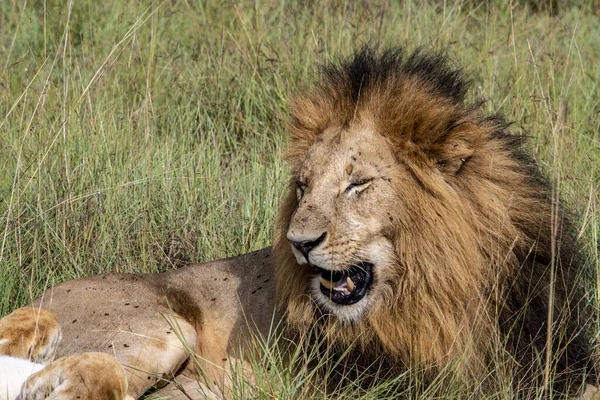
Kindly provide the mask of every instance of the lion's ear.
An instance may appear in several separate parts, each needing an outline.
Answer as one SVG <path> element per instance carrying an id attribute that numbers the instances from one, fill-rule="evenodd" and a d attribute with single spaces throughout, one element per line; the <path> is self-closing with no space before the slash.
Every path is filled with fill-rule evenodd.
<path id="1" fill-rule="evenodd" d="M 437 169 L 444 174 L 452 176 L 458 174 L 474 155 L 485 133 L 481 127 L 473 123 L 462 123 L 454 128 L 441 138 L 439 142 L 435 144 L 432 153 L 435 159 Z"/>

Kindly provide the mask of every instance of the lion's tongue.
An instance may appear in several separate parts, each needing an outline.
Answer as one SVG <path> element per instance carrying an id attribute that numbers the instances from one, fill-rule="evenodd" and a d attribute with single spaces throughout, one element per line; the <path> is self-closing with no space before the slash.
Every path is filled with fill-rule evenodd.
<path id="1" fill-rule="evenodd" d="M 330 290 L 341 291 L 347 294 L 351 293 L 354 289 L 355 285 L 351 278 L 344 274 L 337 282 L 333 282 L 321 276 L 320 279 L 321 284 L 326 288 Z"/>

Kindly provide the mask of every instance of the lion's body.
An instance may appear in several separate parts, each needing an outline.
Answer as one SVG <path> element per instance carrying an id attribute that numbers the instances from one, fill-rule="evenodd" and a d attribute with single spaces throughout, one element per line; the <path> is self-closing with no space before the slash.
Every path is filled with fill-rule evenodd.
<path id="1" fill-rule="evenodd" d="M 292 179 L 281 204 L 273 248 L 234 258 L 155 275 L 107 275 L 70 281 L 46 292 L 35 304 L 56 312 L 63 328 L 64 344 L 60 354 L 100 351 L 114 355 L 127 368 L 130 396 L 138 397 L 164 377 L 179 373 L 191 377 L 196 373 L 195 362 L 181 368 L 192 350 L 206 374 L 201 381 L 210 387 L 225 381 L 229 364 L 236 351 L 255 335 L 265 336 L 282 315 L 290 340 L 312 329 L 344 353 L 350 345 L 365 365 L 377 359 L 395 372 L 416 366 L 434 374 L 452 363 L 460 380 L 481 382 L 485 374 L 498 374 L 502 368 L 514 370 L 515 382 L 537 379 L 544 370 L 549 343 L 556 390 L 566 391 L 596 378 L 590 363 L 589 304 L 581 277 L 584 272 L 570 224 L 532 160 L 521 147 L 522 139 L 510 133 L 505 123 L 463 103 L 467 86 L 460 72 L 449 67 L 444 57 L 415 54 L 405 59 L 399 50 L 378 55 L 365 49 L 350 60 L 326 68 L 320 83 L 292 101 L 291 145 L 287 157 L 292 167 Z"/>
<path id="2" fill-rule="evenodd" d="M 220 391 L 226 378 L 226 374 L 236 350 L 252 335 L 267 335 L 273 322 L 275 302 L 273 269 L 271 249 L 267 248 L 240 257 L 191 266 L 170 273 L 150 275 L 118 274 L 100 275 L 66 282 L 48 291 L 34 303 L 50 310 L 57 315 L 62 327 L 63 343 L 59 348 L 58 355 L 63 356 L 84 352 L 99 351 L 114 355 L 126 368 L 128 374 L 129 394 L 135 399 L 155 385 L 176 375 L 192 350 L 196 353 L 198 363 L 207 375 L 199 378 L 216 391 Z M 197 377 L 198 365 L 193 361 L 185 371 L 186 375 Z"/>

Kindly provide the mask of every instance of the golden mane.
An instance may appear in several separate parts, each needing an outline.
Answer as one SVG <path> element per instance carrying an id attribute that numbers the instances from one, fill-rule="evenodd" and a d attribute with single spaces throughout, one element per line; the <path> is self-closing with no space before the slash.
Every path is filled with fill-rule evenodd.
<path id="1" fill-rule="evenodd" d="M 550 189 L 534 161 L 522 148 L 523 137 L 511 133 L 501 117 L 484 115 L 478 107 L 464 104 L 468 83 L 461 71 L 451 67 L 446 56 L 419 51 L 407 56 L 400 48 L 379 53 L 366 47 L 350 58 L 324 67 L 318 84 L 291 100 L 290 146 L 286 157 L 292 168 L 292 178 L 280 206 L 274 246 L 277 280 L 277 298 L 291 330 L 302 331 L 317 325 L 343 347 L 354 343 L 361 352 L 385 357 L 390 364 L 401 367 L 421 363 L 440 368 L 458 357 L 468 360 L 467 374 L 489 364 L 493 347 L 499 344 L 521 364 L 530 367 L 545 350 L 550 286 L 555 281 L 553 307 L 554 317 L 553 346 L 557 371 L 583 372 L 587 370 L 590 348 L 588 327 L 591 313 L 581 280 L 583 266 L 568 217 L 553 201 Z M 395 281 L 386 283 L 383 306 L 369 312 L 359 323 L 341 326 L 330 321 L 309 296 L 310 267 L 297 264 L 286 237 L 290 219 L 297 206 L 294 190 L 296 176 L 308 149 L 319 144 L 321 134 L 329 127 L 350 127 L 359 124 L 368 124 L 387 141 L 414 181 L 414 186 L 407 187 L 398 182 L 396 190 L 403 195 L 404 209 L 390 210 L 395 229 L 390 233 L 398 260 Z"/>

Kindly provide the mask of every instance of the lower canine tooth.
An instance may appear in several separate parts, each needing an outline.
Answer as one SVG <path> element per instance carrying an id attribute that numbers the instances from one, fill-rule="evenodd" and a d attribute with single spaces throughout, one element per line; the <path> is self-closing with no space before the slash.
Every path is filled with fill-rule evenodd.
<path id="1" fill-rule="evenodd" d="M 346 281 L 348 288 L 348 289 L 351 293 L 354 290 L 355 286 L 354 282 L 353 282 L 349 276 L 348 278 L 347 276 Z"/>
<path id="2" fill-rule="evenodd" d="M 322 277 L 320 277 L 320 282 L 324 287 L 328 289 L 332 289 L 333 285 L 334 284 L 330 281 Z"/>

